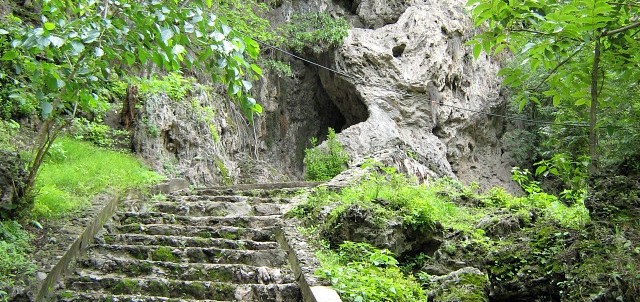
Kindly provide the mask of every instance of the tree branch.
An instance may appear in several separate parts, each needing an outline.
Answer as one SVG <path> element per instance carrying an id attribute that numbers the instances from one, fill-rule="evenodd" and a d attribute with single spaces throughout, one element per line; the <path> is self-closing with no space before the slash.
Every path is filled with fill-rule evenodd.
<path id="1" fill-rule="evenodd" d="M 640 21 L 628 25 L 617 29 L 616 29 L 609 31 L 605 31 L 600 35 L 603 36 L 610 36 L 619 33 L 635 28 L 640 27 Z"/>
<path id="2" fill-rule="evenodd" d="M 562 61 L 546 75 L 545 76 L 540 83 L 533 88 L 533 90 L 537 90 L 542 84 L 546 82 L 547 79 L 556 72 L 559 68 L 567 63 L 576 55 L 582 50 L 585 44 L 583 43 L 580 47 L 569 56 Z"/>

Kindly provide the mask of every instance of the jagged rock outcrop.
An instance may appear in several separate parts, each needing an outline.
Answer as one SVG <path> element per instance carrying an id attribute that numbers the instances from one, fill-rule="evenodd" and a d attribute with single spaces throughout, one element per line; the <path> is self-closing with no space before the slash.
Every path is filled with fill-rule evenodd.
<path id="1" fill-rule="evenodd" d="M 427 176 L 457 176 L 466 181 L 476 180 L 488 184 L 509 181 L 508 167 L 502 162 L 499 140 L 502 130 L 501 122 L 477 111 L 494 112 L 501 111 L 505 101 L 500 92 L 500 82 L 497 76 L 498 65 L 482 54 L 476 61 L 465 43 L 472 35 L 472 25 L 464 10 L 463 1 L 414 1 L 404 12 L 396 23 L 373 30 L 354 28 L 347 39 L 335 54 L 324 57 L 324 62 L 354 77 L 348 78 L 323 70 L 319 71 L 325 89 L 342 111 L 348 111 L 349 99 L 358 99 L 365 104 L 370 116 L 366 121 L 344 130 L 339 137 L 356 159 L 378 154 L 390 153 L 397 157 L 399 152 L 407 154 L 400 161 L 404 166 L 424 166 Z"/>

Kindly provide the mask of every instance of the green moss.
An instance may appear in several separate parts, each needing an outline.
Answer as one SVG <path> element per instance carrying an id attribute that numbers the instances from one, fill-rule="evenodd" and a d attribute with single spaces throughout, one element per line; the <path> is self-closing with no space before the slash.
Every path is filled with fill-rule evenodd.
<path id="1" fill-rule="evenodd" d="M 151 256 L 152 260 L 157 261 L 173 262 L 177 262 L 178 258 L 174 255 L 171 248 L 162 246 L 164 247 L 160 247 L 153 252 Z"/>
<path id="2" fill-rule="evenodd" d="M 208 231 L 200 231 L 195 235 L 201 238 L 212 238 L 212 233 Z"/>
<path id="3" fill-rule="evenodd" d="M 139 289 L 139 285 L 137 281 L 132 279 L 122 279 L 112 288 L 112 292 L 115 294 L 133 294 Z"/>
<path id="4" fill-rule="evenodd" d="M 149 282 L 148 286 L 148 290 L 152 295 L 157 296 L 167 296 L 171 293 L 170 292 L 169 286 L 165 283 L 159 280 L 153 280 Z"/>
<path id="5" fill-rule="evenodd" d="M 69 298 L 73 297 L 74 293 L 75 292 L 68 290 L 66 290 L 61 293 L 60 292 L 60 297 L 65 299 L 69 299 Z"/>
<path id="6" fill-rule="evenodd" d="M 192 298 L 197 299 L 203 299 L 208 296 L 207 295 L 207 289 L 205 285 L 199 282 L 193 282 L 191 283 L 186 285 L 183 289 L 186 295 L 187 295 Z"/>

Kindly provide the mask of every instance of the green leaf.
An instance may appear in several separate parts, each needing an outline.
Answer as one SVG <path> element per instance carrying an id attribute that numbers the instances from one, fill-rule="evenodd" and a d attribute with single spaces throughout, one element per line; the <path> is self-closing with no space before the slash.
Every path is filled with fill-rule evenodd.
<path id="1" fill-rule="evenodd" d="M 213 1 L 211 0 L 206 0 L 205 2 L 207 7 L 210 8 L 212 7 L 213 3 Z"/>
<path id="2" fill-rule="evenodd" d="M 541 165 L 536 168 L 535 175 L 538 176 L 545 172 L 547 170 L 547 166 L 543 165 Z"/>
<path id="3" fill-rule="evenodd" d="M 575 102 L 576 107 L 577 106 L 581 106 L 587 104 L 589 101 L 588 100 L 584 98 L 581 98 L 579 99 Z"/>
<path id="4" fill-rule="evenodd" d="M 264 75 L 262 70 L 259 66 L 255 64 L 251 64 L 251 68 L 253 71 L 255 73 L 260 76 Z"/>
<path id="5" fill-rule="evenodd" d="M 42 102 L 41 105 L 41 114 L 43 118 L 46 118 L 50 116 L 53 111 L 53 107 L 51 103 L 49 102 Z"/>
<path id="6" fill-rule="evenodd" d="M 169 46 L 168 42 L 174 35 L 174 31 L 169 28 L 163 28 L 160 30 L 161 38 L 162 42 L 166 45 Z"/>
<path id="7" fill-rule="evenodd" d="M 0 27 L 0 35 L 6 35 L 10 34 L 10 32 L 4 29 L 1 29 Z"/>
<path id="8" fill-rule="evenodd" d="M 177 55 L 184 53 L 186 51 L 184 46 L 177 44 L 172 49 L 172 54 Z"/>
<path id="9" fill-rule="evenodd" d="M 54 23 L 50 22 L 45 22 L 44 24 L 44 28 L 49 31 L 53 30 L 56 27 Z"/>
<path id="10" fill-rule="evenodd" d="M 94 53 L 95 57 L 101 58 L 104 54 L 104 50 L 103 49 L 99 47 L 95 47 L 94 49 Z"/>
<path id="11" fill-rule="evenodd" d="M 11 50 L 7 52 L 2 56 L 1 60 L 5 61 L 9 61 L 14 59 L 19 56 L 19 52 L 16 50 Z"/>
<path id="12" fill-rule="evenodd" d="M 96 30 L 98 29 L 94 29 L 85 34 L 83 41 L 86 44 L 94 42 L 100 37 L 100 31 Z"/>
<path id="13" fill-rule="evenodd" d="M 49 38 L 50 41 L 53 46 L 58 48 L 62 46 L 64 44 L 65 40 L 59 37 L 51 35 Z"/>
<path id="14" fill-rule="evenodd" d="M 473 54 L 475 59 L 478 59 L 479 56 L 481 51 L 482 51 L 482 44 L 476 43 L 478 44 L 474 44 L 473 49 Z"/>
<path id="15" fill-rule="evenodd" d="M 77 41 L 73 41 L 70 43 L 72 48 L 72 52 L 71 52 L 73 56 L 77 56 L 84 51 L 85 47 L 83 43 Z"/>

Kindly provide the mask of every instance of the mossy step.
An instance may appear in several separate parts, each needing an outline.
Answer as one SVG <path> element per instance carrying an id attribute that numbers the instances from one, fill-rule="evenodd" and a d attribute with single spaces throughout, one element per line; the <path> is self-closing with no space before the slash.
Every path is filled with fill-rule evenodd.
<path id="1" fill-rule="evenodd" d="M 167 201 L 172 202 L 184 203 L 195 202 L 216 202 L 239 203 L 257 204 L 264 203 L 277 203 L 281 204 L 286 203 L 290 203 L 292 197 L 257 197 L 251 196 L 229 195 L 208 196 L 192 195 L 171 195 L 167 197 Z"/>
<path id="2" fill-rule="evenodd" d="M 125 278 L 106 276 L 86 276 L 79 278 L 70 278 L 67 284 L 68 289 L 79 292 L 94 291 L 100 291 L 118 295 L 146 295 L 173 298 L 248 301 L 300 301 L 300 291 L 298 285 L 294 283 L 280 284 L 237 284 L 220 282 L 171 280 L 147 278 Z"/>
<path id="3" fill-rule="evenodd" d="M 266 216 L 250 216 L 228 217 L 209 216 L 195 217 L 155 212 L 138 213 L 134 212 L 122 212 L 117 214 L 117 220 L 122 224 L 173 224 L 199 226 L 214 226 L 218 225 L 251 228 L 260 228 L 280 225 L 280 216 L 276 215 Z"/>
<path id="4" fill-rule="evenodd" d="M 227 202 L 197 201 L 192 202 L 162 202 L 153 204 L 153 209 L 159 212 L 180 215 L 187 215 L 192 217 L 197 216 L 241 216 L 250 215 L 254 216 L 277 215 L 282 215 L 281 205 L 277 203 L 267 203 L 249 204 L 245 202 L 237 202 L 233 203 Z"/>
<path id="5" fill-rule="evenodd" d="M 284 268 L 235 264 L 178 263 L 157 261 L 139 260 L 113 257 L 103 258 L 93 257 L 78 260 L 79 270 L 76 271 L 76 277 L 80 277 L 100 275 L 108 275 L 121 278 L 130 277 L 156 276 L 160 278 L 167 279 L 189 281 L 209 281 L 226 282 L 240 284 L 278 284 L 295 282 L 294 276 L 290 268 Z"/>
<path id="6" fill-rule="evenodd" d="M 179 248 L 160 246 L 132 245 L 119 245 L 100 244 L 92 246 L 88 253 L 88 257 L 108 257 L 108 255 L 123 255 L 140 260 L 151 260 L 175 262 L 190 263 L 238 264 L 245 264 L 259 266 L 263 266 L 278 267 L 287 265 L 287 256 L 285 251 L 279 249 L 259 250 L 242 250 L 192 247 Z"/>
<path id="7" fill-rule="evenodd" d="M 109 226 L 109 230 L 120 233 L 129 233 L 153 235 L 182 236 L 208 238 L 222 238 L 236 240 L 250 240 L 263 242 L 276 240 L 276 232 L 279 228 L 274 226 L 256 229 L 243 227 L 229 226 L 191 226 L 177 225 L 155 224 L 130 224 L 126 225 Z"/>
<path id="8" fill-rule="evenodd" d="M 283 188 L 267 190 L 261 189 L 232 189 L 228 188 L 224 189 L 218 188 L 209 188 L 197 189 L 192 192 L 189 192 L 189 195 L 210 196 L 237 196 L 260 197 L 289 197 L 294 196 L 298 194 L 307 189 L 303 187 L 295 187 L 293 188 Z"/>
<path id="9" fill-rule="evenodd" d="M 275 249 L 279 249 L 279 244 L 274 241 L 259 241 L 236 239 L 214 238 L 191 237 L 185 236 L 175 236 L 136 234 L 105 234 L 96 239 L 96 243 L 115 244 L 140 245 L 169 246 L 174 247 L 211 247 L 223 249 L 241 249 L 254 250 Z"/>
<path id="10" fill-rule="evenodd" d="M 107 294 L 100 292 L 85 291 L 81 292 L 67 290 L 59 293 L 57 297 L 56 301 L 61 302 L 84 302 L 88 301 L 97 302 L 226 302 L 221 300 L 186 299 L 152 296 L 130 295 L 121 295 Z M 234 299 L 233 301 L 238 301 Z"/>

